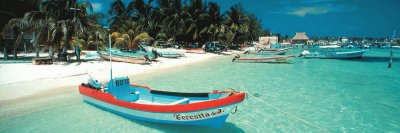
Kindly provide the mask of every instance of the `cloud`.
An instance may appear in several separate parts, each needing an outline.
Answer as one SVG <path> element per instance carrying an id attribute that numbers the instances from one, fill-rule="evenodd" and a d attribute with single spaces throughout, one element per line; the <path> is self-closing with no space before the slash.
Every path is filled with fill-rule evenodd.
<path id="1" fill-rule="evenodd" d="M 299 7 L 301 8 L 297 8 L 286 13 L 290 15 L 294 15 L 298 16 L 303 17 L 309 14 L 315 15 L 324 14 L 328 13 L 330 10 L 330 8 L 326 7 Z"/>
<path id="2" fill-rule="evenodd" d="M 101 12 L 102 10 L 102 4 L 100 3 L 91 3 L 93 8 L 93 11 L 96 12 Z"/>

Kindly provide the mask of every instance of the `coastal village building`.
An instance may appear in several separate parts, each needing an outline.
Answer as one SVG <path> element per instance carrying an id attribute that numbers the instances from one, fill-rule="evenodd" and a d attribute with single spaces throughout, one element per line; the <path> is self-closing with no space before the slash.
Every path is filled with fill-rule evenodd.
<path id="1" fill-rule="evenodd" d="M 305 32 L 297 32 L 296 34 L 292 39 L 292 43 L 297 44 L 303 44 L 307 45 L 308 43 L 309 38 L 306 34 Z"/>
<path id="2" fill-rule="evenodd" d="M 14 45 L 15 45 L 15 41 L 16 37 L 13 34 L 9 33 L 1 33 L 0 40 L 0 47 L 2 52 L 11 53 L 12 50 Z M 18 46 L 17 52 L 19 50 L 24 50 L 26 53 L 26 49 L 28 49 L 33 48 L 32 44 L 34 36 L 34 33 L 24 34 L 23 38 Z M 5 51 L 3 50 L 7 50 L 7 52 Z"/>
<path id="3" fill-rule="evenodd" d="M 266 36 L 264 37 L 259 37 L 259 43 L 266 45 L 271 44 L 277 44 L 278 42 L 278 37 L 276 36 Z"/>

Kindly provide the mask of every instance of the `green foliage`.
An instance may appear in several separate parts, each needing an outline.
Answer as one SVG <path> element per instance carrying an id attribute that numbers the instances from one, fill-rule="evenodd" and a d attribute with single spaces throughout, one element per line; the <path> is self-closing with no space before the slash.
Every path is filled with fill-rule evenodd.
<path id="1" fill-rule="evenodd" d="M 17 38 L 19 38 L 25 34 L 30 33 L 28 34 L 34 33 L 34 40 L 33 44 L 36 46 L 41 45 L 53 46 L 54 45 L 58 48 L 62 47 L 72 45 L 71 41 L 74 36 L 74 32 L 78 34 L 79 38 L 78 44 L 83 48 L 87 47 L 90 36 L 94 37 L 96 41 L 100 41 L 100 39 L 104 38 L 104 33 L 100 26 L 97 24 L 98 18 L 101 16 L 96 16 L 96 14 L 90 15 L 86 12 L 92 10 L 91 4 L 88 2 L 81 2 L 79 3 L 75 0 L 41 0 L 37 3 L 40 11 L 30 11 L 25 13 L 24 17 L 11 20 L 7 23 L 3 29 L 3 32 L 8 33 L 24 33 L 18 35 Z M 70 8 L 78 8 L 81 9 L 76 12 Z M 15 45 L 17 47 L 19 43 L 18 39 L 17 39 Z M 19 29 L 15 30 L 12 29 Z"/>
<path id="2" fill-rule="evenodd" d="M 173 40 L 179 42 L 188 43 L 197 42 L 204 43 L 208 41 L 219 41 L 225 44 L 238 43 L 243 43 L 258 40 L 258 37 L 262 35 L 262 31 L 260 22 L 254 14 L 246 13 L 240 5 L 233 5 L 225 14 L 221 14 L 219 5 L 214 2 L 205 2 L 202 0 L 190 0 L 190 2 L 185 2 L 182 0 L 156 0 L 157 6 L 153 7 L 152 4 L 153 0 L 150 0 L 146 2 L 142 0 L 132 0 L 127 7 L 120 0 L 116 0 L 111 4 L 111 8 L 109 12 L 112 15 L 111 32 L 125 33 L 129 35 L 130 40 L 128 41 L 129 45 L 135 47 L 133 39 L 140 33 L 146 32 L 151 38 L 155 38 L 157 40 Z"/>

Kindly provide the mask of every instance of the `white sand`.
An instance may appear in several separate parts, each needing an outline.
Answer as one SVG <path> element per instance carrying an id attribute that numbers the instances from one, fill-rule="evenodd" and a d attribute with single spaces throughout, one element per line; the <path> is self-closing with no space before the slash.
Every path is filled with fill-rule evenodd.
<path id="1" fill-rule="evenodd" d="M 110 63 L 107 61 L 88 61 L 90 62 L 74 63 L 69 64 L 61 62 L 51 65 L 33 65 L 29 63 L 11 64 L 0 64 L 0 100 L 10 100 L 30 96 L 48 91 L 54 91 L 54 89 L 70 86 L 76 86 L 71 88 L 77 90 L 77 86 L 87 81 L 88 77 L 88 73 L 92 76 L 100 81 L 107 81 L 110 77 Z M 154 62 L 150 65 L 143 65 L 115 62 L 112 63 L 113 69 L 113 77 L 126 76 L 132 76 L 160 69 L 172 67 L 196 62 L 218 56 L 214 54 L 197 54 L 185 53 L 186 57 L 176 59 L 158 58 L 158 62 Z"/>

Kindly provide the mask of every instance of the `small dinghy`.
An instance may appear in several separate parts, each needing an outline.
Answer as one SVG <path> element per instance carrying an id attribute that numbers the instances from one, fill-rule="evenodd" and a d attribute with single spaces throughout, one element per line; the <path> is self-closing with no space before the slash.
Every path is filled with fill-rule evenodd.
<path id="1" fill-rule="evenodd" d="M 295 56 L 294 55 L 282 56 L 277 56 L 265 57 L 249 58 L 245 58 L 241 57 L 238 55 L 236 56 L 232 59 L 232 62 L 239 62 L 256 63 L 289 63 L 289 62 L 291 58 L 295 58 Z"/>

